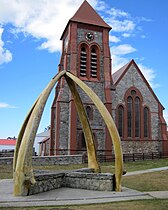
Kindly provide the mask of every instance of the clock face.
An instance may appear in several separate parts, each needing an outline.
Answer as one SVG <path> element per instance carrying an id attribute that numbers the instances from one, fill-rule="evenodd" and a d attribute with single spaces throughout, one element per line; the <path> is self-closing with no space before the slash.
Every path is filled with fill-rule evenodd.
<path id="1" fill-rule="evenodd" d="M 85 37 L 87 41 L 92 41 L 94 38 L 94 34 L 91 32 L 87 32 L 89 33 L 86 33 Z"/>

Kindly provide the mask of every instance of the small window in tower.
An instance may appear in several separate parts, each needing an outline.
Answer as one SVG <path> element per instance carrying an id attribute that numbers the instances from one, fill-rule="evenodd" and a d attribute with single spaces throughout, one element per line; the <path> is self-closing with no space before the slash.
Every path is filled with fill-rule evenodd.
<path id="1" fill-rule="evenodd" d="M 87 55 L 86 48 L 84 47 L 81 48 L 80 59 L 80 76 L 85 77 L 86 76 L 87 62 Z"/>
<path id="2" fill-rule="evenodd" d="M 96 49 L 94 48 L 92 48 L 91 53 L 91 77 L 96 78 L 97 78 L 97 56 Z"/>
<path id="3" fill-rule="evenodd" d="M 93 110 L 91 106 L 86 106 L 86 112 L 89 120 L 93 120 Z"/>

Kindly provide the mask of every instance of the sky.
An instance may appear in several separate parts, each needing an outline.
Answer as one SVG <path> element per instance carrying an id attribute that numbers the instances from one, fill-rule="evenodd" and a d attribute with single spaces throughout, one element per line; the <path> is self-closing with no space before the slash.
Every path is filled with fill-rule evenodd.
<path id="1" fill-rule="evenodd" d="M 21 0 L 0 0 L 0 138 L 17 137 L 21 126 L 27 113 L 36 99 L 52 78 L 57 73 L 61 52 L 61 43 L 60 38 L 65 27 L 68 21 L 75 13 L 83 1 L 83 0 Z M 132 59 L 134 59 L 156 94 L 163 106 L 165 107 L 164 116 L 168 124 L 168 89 L 167 85 L 168 75 L 168 52 L 167 54 L 168 44 L 167 38 L 168 36 L 168 0 L 89 0 L 88 1 L 98 13 L 112 28 L 109 35 L 112 60 L 112 69 L 113 73 Z M 50 109 L 54 95 L 53 90 L 46 105 L 46 107 L 40 125 L 38 132 L 43 132 L 46 127 L 50 124 Z"/>

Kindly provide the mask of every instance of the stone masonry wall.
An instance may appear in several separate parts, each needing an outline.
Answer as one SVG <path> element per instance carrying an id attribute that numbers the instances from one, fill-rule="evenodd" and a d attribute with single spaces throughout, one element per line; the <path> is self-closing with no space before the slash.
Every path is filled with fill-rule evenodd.
<path id="1" fill-rule="evenodd" d="M 118 104 L 122 104 L 125 105 L 124 96 L 126 92 L 131 86 L 135 86 L 141 93 L 143 98 L 143 104 L 141 104 L 147 106 L 150 108 L 151 116 L 151 123 L 152 139 L 154 140 L 158 140 L 159 136 L 159 128 L 158 121 L 159 123 L 158 114 L 158 103 L 154 97 L 146 84 L 142 78 L 139 74 L 137 70 L 134 65 L 131 65 L 127 72 L 126 73 L 123 77 L 121 81 L 117 84 L 116 89 L 112 94 L 113 104 L 113 111 L 112 113 L 114 121 L 115 119 L 115 111 L 117 107 Z"/>
<path id="2" fill-rule="evenodd" d="M 43 192 L 49 191 L 54 189 L 61 188 L 62 186 L 63 181 L 65 174 L 63 173 L 48 173 L 44 174 L 39 174 L 35 176 L 36 183 L 34 185 L 30 185 L 29 191 L 28 194 L 29 195 L 37 194 Z"/>
<path id="3" fill-rule="evenodd" d="M 88 173 L 74 172 L 70 172 L 65 175 L 65 182 L 64 180 L 65 185 L 63 186 L 67 187 L 81 189 L 93 190 L 106 191 L 113 191 L 113 175 L 108 173 L 104 174 L 98 173 Z"/>
<path id="4" fill-rule="evenodd" d="M 105 148 L 105 140 L 104 142 L 105 136 L 105 123 L 96 107 L 91 100 L 84 91 L 79 88 L 78 89 L 81 98 L 84 106 L 86 106 L 88 105 L 92 107 L 93 113 L 93 119 L 91 120 L 89 120 L 93 133 L 94 132 L 98 145 L 98 149 L 100 150 L 104 150 Z M 100 82 L 92 83 L 94 82 L 86 82 L 85 80 L 85 84 L 89 86 L 98 96 L 101 100 L 103 102 L 105 101 L 104 84 Z M 82 128 L 81 124 L 78 118 L 77 121 L 77 130 L 78 128 L 77 134 L 77 138 L 79 137 Z"/>
<path id="5" fill-rule="evenodd" d="M 59 149 L 63 149 L 67 151 L 62 151 L 61 155 L 62 154 L 66 154 L 67 155 L 68 146 L 68 142 L 69 124 L 69 97 L 70 91 L 68 86 L 64 78 L 62 78 L 62 82 L 64 87 L 63 88 L 61 87 L 58 97 L 58 104 L 57 102 L 56 106 L 59 106 L 60 112 L 60 122 L 58 122 L 59 131 L 55 130 L 56 136 L 57 134 L 58 131 L 59 133 Z M 55 121 L 55 129 L 56 127 L 56 119 Z M 58 116 L 56 115 L 55 117 L 57 118 Z M 56 142 L 55 143 L 56 145 Z"/>
<path id="6" fill-rule="evenodd" d="M 30 185 L 30 187 L 28 195 L 30 195 L 48 191 L 62 187 L 76 188 L 79 189 L 95 190 L 106 191 L 113 191 L 113 181 L 114 177 L 112 174 L 108 173 L 104 174 L 98 173 L 93 173 L 93 169 L 83 169 L 85 170 L 80 169 L 82 170 L 73 171 L 62 173 L 47 172 L 43 171 L 42 173 L 38 174 L 35 175 L 35 178 L 36 182 L 34 185 Z"/>
<path id="7" fill-rule="evenodd" d="M 63 156 L 65 155 L 60 155 L 58 156 L 48 156 L 40 157 L 42 156 L 33 157 L 32 160 L 32 164 L 35 165 L 57 165 L 74 164 L 82 164 L 83 161 L 82 156 L 83 155 L 69 155 Z M 0 165 L 12 165 L 13 163 L 13 157 L 8 157 L 2 158 L 1 156 L 0 161 Z"/>
<path id="8" fill-rule="evenodd" d="M 69 129 L 69 103 L 61 102 L 60 104 L 59 102 L 60 108 L 60 116 L 59 133 L 59 149 L 62 149 L 67 151 L 62 151 L 62 153 L 67 155 L 68 145 L 68 141 L 69 135 L 68 137 Z"/>
<path id="9" fill-rule="evenodd" d="M 150 140 L 149 141 L 141 140 L 123 140 L 124 141 L 121 141 L 123 155 L 124 154 L 142 153 L 147 154 L 152 153 L 161 152 L 161 150 L 162 142 L 160 141 L 152 140 L 154 141 Z"/>

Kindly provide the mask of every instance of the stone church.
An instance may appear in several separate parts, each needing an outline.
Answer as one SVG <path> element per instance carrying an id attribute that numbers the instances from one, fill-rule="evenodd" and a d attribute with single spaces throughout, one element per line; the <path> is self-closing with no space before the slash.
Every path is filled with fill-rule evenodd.
<path id="1" fill-rule="evenodd" d="M 111 28 L 96 12 L 87 1 L 84 1 L 80 7 L 74 15 L 69 21 L 66 26 L 61 37 L 62 43 L 62 53 L 58 71 L 66 70 L 71 72 L 83 81 L 97 94 L 111 114 L 118 129 L 119 134 L 121 138 L 122 148 L 124 154 L 157 152 L 168 152 L 167 126 L 163 116 L 163 112 L 164 108 L 157 97 L 134 60 L 132 60 L 114 73 L 112 72 L 111 59 L 109 44 L 109 32 Z M 48 149 L 45 154 L 49 155 L 70 154 L 68 155 L 80 154 L 80 151 L 85 150 L 86 146 L 81 124 L 78 118 L 72 95 L 64 78 L 62 78 L 57 84 L 55 91 L 55 96 L 51 110 L 51 134 L 47 144 Z M 113 154 L 112 142 L 106 127 L 99 113 L 90 98 L 77 86 L 80 95 L 85 107 L 87 115 L 91 125 L 93 132 L 96 149 L 106 155 Z"/>

